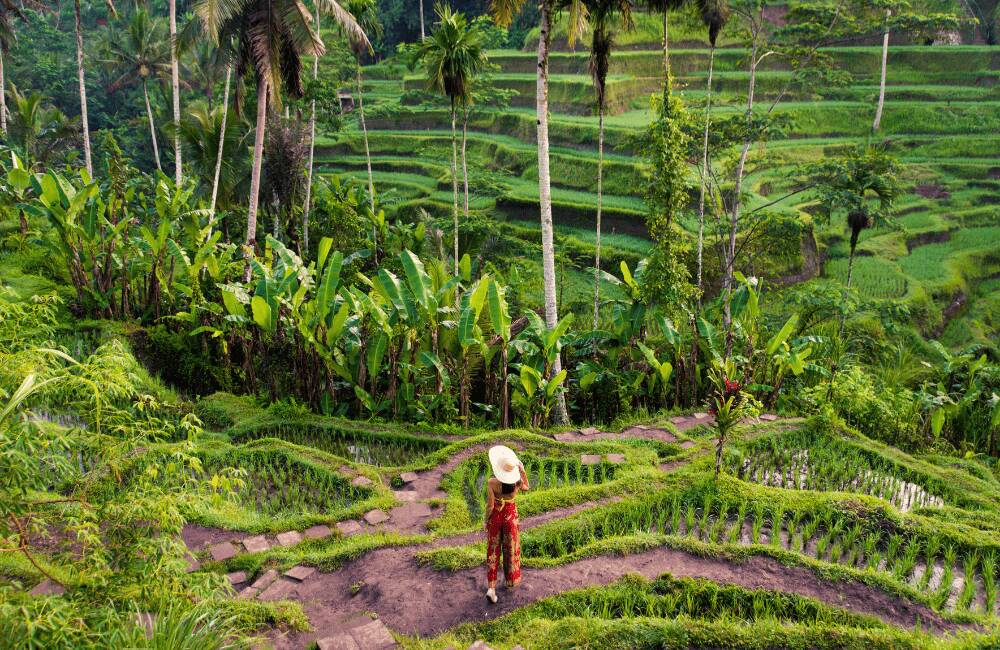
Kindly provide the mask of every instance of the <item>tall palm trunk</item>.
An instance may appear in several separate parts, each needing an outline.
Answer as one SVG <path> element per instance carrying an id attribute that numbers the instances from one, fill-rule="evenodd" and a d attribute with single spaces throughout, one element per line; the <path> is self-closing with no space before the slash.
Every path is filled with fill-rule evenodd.
<path id="1" fill-rule="evenodd" d="M 594 284 L 594 313 L 593 326 L 596 331 L 599 323 L 600 289 L 601 253 L 601 230 L 602 208 L 603 155 L 604 151 L 604 106 L 600 104 L 598 108 L 599 114 L 598 166 L 597 171 L 597 199 L 596 222 L 595 255 Z"/>
<path id="2" fill-rule="evenodd" d="M 459 272 L 459 254 L 458 231 L 459 225 L 458 214 L 458 187 L 457 164 L 457 129 L 456 125 L 457 115 L 455 98 L 451 97 L 451 119 L 452 149 L 451 172 L 453 188 L 453 242 L 454 264 L 454 274 L 457 276 Z"/>
<path id="3" fill-rule="evenodd" d="M 704 238 L 705 204 L 708 182 L 709 163 L 708 156 L 711 115 L 712 84 L 714 68 L 714 59 L 715 49 L 713 45 L 710 49 L 710 55 L 708 71 L 708 80 L 706 86 L 706 98 L 705 117 L 703 137 L 701 178 L 698 211 L 697 269 L 697 286 L 698 290 L 697 305 L 700 312 L 703 289 L 703 260 Z"/>
<path id="4" fill-rule="evenodd" d="M 746 109 L 747 131 L 736 167 L 733 202 L 730 217 L 730 228 L 724 263 L 723 286 L 726 297 L 724 308 L 724 323 L 726 334 L 725 353 L 727 357 L 731 350 L 732 342 L 732 327 L 731 299 L 733 288 L 733 280 L 735 268 L 736 244 L 741 206 L 741 195 L 747 157 L 753 142 L 752 130 L 753 112 L 757 69 L 759 62 L 757 55 L 759 44 L 759 31 L 755 31 L 753 36 L 750 60 L 747 107 Z M 760 12 L 763 23 L 763 6 Z"/>
<path id="5" fill-rule="evenodd" d="M 314 97 L 311 101 L 310 118 L 310 141 L 307 172 L 307 178 L 302 223 L 302 236 L 303 248 L 301 253 L 304 257 L 309 249 L 309 236 L 308 231 L 310 218 L 312 194 L 311 190 L 313 178 L 316 122 L 316 101 Z M 319 58 L 318 53 L 314 58 L 312 80 L 316 80 L 318 76 L 318 64 Z M 317 33 L 319 31 L 320 19 L 319 7 L 317 5 L 315 17 Z"/>
<path id="6" fill-rule="evenodd" d="M 362 129 L 366 160 L 366 165 L 369 183 L 369 205 L 373 220 L 375 215 L 374 190 L 371 158 L 369 142 L 364 112 L 363 91 L 362 72 L 359 58 L 357 65 L 358 104 L 359 120 Z M 373 241 L 374 261 L 378 264 L 378 227 L 373 221 Z"/>
<path id="7" fill-rule="evenodd" d="M 77 65 L 79 91 L 81 107 L 81 124 L 85 167 L 88 173 L 92 178 L 93 172 L 86 93 L 84 69 L 84 49 L 80 0 L 74 0 Z"/>
<path id="8" fill-rule="evenodd" d="M 232 63 L 227 66 L 222 107 L 223 112 L 213 180 L 210 208 L 211 217 L 214 217 L 216 208 L 222 163 L 224 154 L 224 146 L 228 113 L 228 106 L 232 69 Z"/>
<path id="9" fill-rule="evenodd" d="M 356 75 L 357 77 L 358 99 L 359 122 L 362 128 L 365 151 L 369 190 L 369 197 L 370 209 L 373 215 L 375 210 L 374 197 L 373 175 L 369 143 L 364 113 L 363 92 L 363 85 L 361 65 L 359 60 L 357 67 Z"/>
<path id="10" fill-rule="evenodd" d="M 469 183 L 466 152 L 467 144 L 467 128 L 469 111 L 467 104 L 463 109 L 462 139 L 461 150 L 461 161 L 463 174 L 464 194 L 464 217 L 468 220 L 469 214 Z"/>
<path id="11" fill-rule="evenodd" d="M 424 8 L 423 0 L 419 0 L 420 28 L 420 36 L 422 41 L 426 37 L 425 34 Z"/>
<path id="12" fill-rule="evenodd" d="M 251 268 L 249 262 L 254 253 L 257 223 L 258 204 L 264 140 L 266 126 L 268 93 L 268 81 L 264 78 L 259 78 L 258 83 L 257 112 L 252 164 L 247 226 L 247 233 L 244 253 L 247 263 L 244 273 L 244 281 L 249 281 L 251 276 Z"/>
<path id="13" fill-rule="evenodd" d="M 174 133 L 175 163 L 175 183 L 179 186 L 182 182 L 182 159 L 180 129 L 180 104 L 179 71 L 177 52 L 176 0 L 169 0 L 169 27 L 171 62 L 171 75 Z"/>
<path id="14" fill-rule="evenodd" d="M 161 163 L 159 153 L 154 118 L 149 98 L 147 80 L 144 78 L 142 82 L 142 86 L 145 104 L 150 131 L 155 163 L 158 170 L 162 171 Z"/>
<path id="15" fill-rule="evenodd" d="M 5 82 L 3 52 L 0 48 L 0 134 L 6 136 L 7 132 L 7 109 L 5 92 L 6 88 Z"/>
<path id="16" fill-rule="evenodd" d="M 872 126 L 872 134 L 876 133 L 879 129 L 884 107 L 887 71 L 887 62 L 889 45 L 890 31 L 889 23 L 891 16 L 891 10 L 886 9 L 886 13 L 883 37 L 879 93 L 876 111 Z"/>
<path id="17" fill-rule="evenodd" d="M 554 257 L 554 252 L 548 126 L 548 102 L 549 58 L 553 5 L 552 0 L 540 0 L 540 33 L 537 58 L 536 101 L 537 140 L 540 216 L 542 243 L 543 279 L 545 320 L 548 328 L 554 328 L 558 322 L 558 313 Z M 556 414 L 557 421 L 561 423 L 569 421 L 564 394 L 560 393 Z M 561 371 L 561 359 L 558 355 L 551 370 L 553 375 Z"/>

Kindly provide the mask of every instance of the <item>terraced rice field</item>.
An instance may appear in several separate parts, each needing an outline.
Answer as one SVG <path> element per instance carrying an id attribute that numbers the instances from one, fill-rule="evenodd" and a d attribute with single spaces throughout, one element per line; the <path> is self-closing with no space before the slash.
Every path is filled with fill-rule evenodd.
<path id="1" fill-rule="evenodd" d="M 863 232 L 853 283 L 862 297 L 877 299 L 932 297 L 942 311 L 960 294 L 968 295 L 997 268 L 997 260 L 982 256 L 997 247 L 994 230 L 1000 223 L 1000 136 L 1000 58 L 990 47 L 893 45 L 889 54 L 887 101 L 879 136 L 906 167 L 898 228 Z M 799 163 L 814 161 L 864 141 L 877 92 L 879 47 L 849 46 L 825 51 L 846 74 L 848 83 L 808 89 L 793 84 L 775 113 L 789 118 L 791 127 L 763 147 L 751 151 L 749 209 L 778 200 L 771 208 L 803 220 L 818 242 L 824 276 L 842 280 L 847 276 L 844 223 L 814 224 L 806 214 L 809 193 L 782 200 Z M 422 207 L 444 217 L 450 208 L 448 169 L 450 134 L 444 105 L 400 100 L 419 83 L 401 66 L 389 60 L 366 69 L 369 136 L 377 186 L 391 193 L 390 209 L 405 217 Z M 478 108 L 469 121 L 468 152 L 473 210 L 498 220 L 538 221 L 533 99 L 535 54 L 527 44 L 525 51 L 493 50 L 488 54 L 499 67 L 495 84 L 518 91 L 512 106 L 502 111 Z M 619 35 L 634 45 L 619 47 L 612 58 L 609 88 L 614 98 L 607 120 L 603 212 L 606 271 L 646 253 L 641 163 L 632 138 L 649 123 L 648 95 L 656 90 L 662 63 L 658 42 L 642 43 L 654 27 L 644 22 L 637 33 Z M 556 51 L 552 56 L 550 81 L 553 208 L 557 232 L 584 247 L 565 264 L 571 298 L 570 309 L 585 309 L 588 256 L 581 252 L 594 244 L 596 127 L 585 52 Z M 716 54 L 713 88 L 716 120 L 742 112 L 746 90 L 745 51 L 735 46 L 736 34 Z M 697 116 L 703 101 L 708 51 L 693 37 L 681 37 L 670 53 L 677 90 Z M 332 138 L 319 155 L 325 171 L 364 180 L 361 133 L 350 128 Z M 762 103 L 787 85 L 791 72 L 769 62 L 758 78 L 758 95 Z M 795 275 L 806 259 L 782 266 L 780 273 Z M 693 219 L 680 219 L 693 241 L 696 225 Z M 966 311 L 950 309 L 944 318 L 961 321 Z M 799 250 L 790 243 L 784 254 L 794 259 Z M 981 318 L 970 330 L 984 336 Z M 525 264 L 531 266 L 534 255 L 525 250 Z"/>

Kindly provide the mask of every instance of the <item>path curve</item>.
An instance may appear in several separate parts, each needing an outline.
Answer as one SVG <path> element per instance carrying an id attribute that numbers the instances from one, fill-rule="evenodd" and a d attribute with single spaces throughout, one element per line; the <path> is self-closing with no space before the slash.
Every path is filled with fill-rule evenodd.
<path id="1" fill-rule="evenodd" d="M 752 589 L 761 588 L 806 596 L 857 613 L 875 616 L 891 624 L 909 629 L 918 623 L 923 629 L 939 633 L 953 631 L 958 627 L 927 608 L 858 582 L 827 582 L 805 567 L 787 567 L 771 557 L 755 556 L 741 562 L 702 557 L 680 550 L 663 547 L 628 556 L 599 556 L 547 569 L 524 569 L 524 583 L 514 591 L 501 590 L 499 603 L 492 605 L 485 600 L 485 571 L 481 568 L 445 572 L 418 565 L 414 557 L 415 548 L 386 548 L 375 550 L 331 573 L 319 573 L 297 587 L 294 598 L 301 602 L 316 632 L 287 634 L 273 639 L 276 650 L 306 647 L 348 611 L 374 611 L 381 621 L 397 632 L 425 637 L 435 635 L 461 623 L 487 621 L 544 598 L 582 587 L 608 584 L 627 574 L 639 574 L 651 579 L 666 573 L 679 577 L 701 578 Z"/>

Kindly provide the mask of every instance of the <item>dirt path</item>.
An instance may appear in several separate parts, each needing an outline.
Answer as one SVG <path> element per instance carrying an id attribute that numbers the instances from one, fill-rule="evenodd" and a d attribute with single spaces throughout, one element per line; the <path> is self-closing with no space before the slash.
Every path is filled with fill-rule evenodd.
<path id="1" fill-rule="evenodd" d="M 956 628 L 931 610 L 857 582 L 826 582 L 806 568 L 788 567 L 771 558 L 757 556 L 741 562 L 699 557 L 680 550 L 661 548 L 630 556 L 600 556 L 553 568 L 524 571 L 524 584 L 513 592 L 501 590 L 499 603 L 492 605 L 485 600 L 485 570 L 478 568 L 448 573 L 417 565 L 411 548 L 391 548 L 374 551 L 332 573 L 320 573 L 297 587 L 293 597 L 301 602 L 317 632 L 292 634 L 273 638 L 277 650 L 304 648 L 349 611 L 372 611 L 393 630 L 410 635 L 431 636 L 461 623 L 489 620 L 546 597 L 589 585 L 604 585 L 632 572 L 652 579 L 666 572 L 678 577 L 696 577 L 749 588 L 762 588 L 807 596 L 850 611 L 876 616 L 887 622 L 907 629 L 918 623 L 926 630 L 942 633 Z"/>

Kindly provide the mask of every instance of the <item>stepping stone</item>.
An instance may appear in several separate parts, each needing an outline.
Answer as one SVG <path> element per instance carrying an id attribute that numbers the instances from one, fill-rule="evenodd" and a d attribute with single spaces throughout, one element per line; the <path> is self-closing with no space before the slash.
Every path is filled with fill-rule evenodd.
<path id="1" fill-rule="evenodd" d="M 62 595 L 65 591 L 64 587 L 50 579 L 46 578 L 32 589 L 29 593 L 34 596 L 47 595 Z"/>
<path id="2" fill-rule="evenodd" d="M 694 419 L 699 420 L 704 420 L 710 418 L 710 414 L 703 412 L 699 412 L 693 414 Z"/>
<path id="3" fill-rule="evenodd" d="M 775 421 L 779 418 L 778 417 L 777 415 L 764 413 L 759 416 L 759 419 L 765 421 Z"/>
<path id="4" fill-rule="evenodd" d="M 247 575 L 245 571 L 239 571 L 235 572 L 229 573 L 226 576 L 230 583 L 230 584 L 234 585 L 241 584 L 247 582 Z"/>
<path id="5" fill-rule="evenodd" d="M 688 449 L 692 447 L 696 444 L 694 441 L 688 440 L 686 440 L 682 442 L 681 441 L 680 446 L 684 449 Z"/>
<path id="6" fill-rule="evenodd" d="M 477 640 L 471 645 L 466 650 L 493 650 L 492 647 L 487 644 L 482 640 Z"/>
<path id="7" fill-rule="evenodd" d="M 251 599 L 256 597 L 259 592 L 260 591 L 252 586 L 248 586 L 238 593 L 238 598 L 243 599 Z"/>
<path id="8" fill-rule="evenodd" d="M 372 480 L 365 476 L 357 476 L 351 481 L 351 485 L 355 487 L 368 487 L 374 484 Z"/>
<path id="9" fill-rule="evenodd" d="M 621 464 L 625 463 L 625 457 L 623 454 L 615 453 L 611 453 L 606 456 L 608 462 L 612 464 Z"/>
<path id="10" fill-rule="evenodd" d="M 578 438 L 577 434 L 570 432 L 565 433 L 554 434 L 554 440 L 562 442 L 572 442 Z"/>
<path id="11" fill-rule="evenodd" d="M 360 648 L 367 650 L 380 650 L 396 647 L 396 642 L 386 626 L 381 620 L 374 620 L 369 623 L 351 630 L 351 634 Z"/>
<path id="12" fill-rule="evenodd" d="M 675 416 L 670 418 L 670 422 L 676 425 L 681 425 L 687 422 L 688 418 L 685 416 Z"/>
<path id="13" fill-rule="evenodd" d="M 599 433 L 599 430 L 595 427 L 588 427 L 579 430 L 579 434 L 587 436 L 592 435 Z"/>
<path id="14" fill-rule="evenodd" d="M 359 522 L 352 520 L 347 520 L 349 521 L 338 522 L 336 526 L 341 535 L 346 537 L 362 532 L 362 527 Z"/>
<path id="15" fill-rule="evenodd" d="M 317 640 L 317 644 L 318 650 L 362 650 L 355 641 L 353 637 L 346 633 L 342 633 L 332 637 L 328 637 Z"/>
<path id="16" fill-rule="evenodd" d="M 394 491 L 393 493 L 396 499 L 400 501 L 407 502 L 414 502 L 418 500 L 419 496 L 416 491 L 408 490 L 403 491 Z"/>
<path id="17" fill-rule="evenodd" d="M 252 553 L 267 551 L 270 547 L 270 545 L 263 534 L 256 536 L 244 539 L 242 543 L 247 552 Z"/>
<path id="18" fill-rule="evenodd" d="M 296 588 L 297 582 L 290 580 L 282 579 L 278 579 L 258 595 L 257 599 L 263 601 L 270 601 L 286 599 L 290 597 Z"/>
<path id="19" fill-rule="evenodd" d="M 632 426 L 622 432 L 622 435 L 628 436 L 631 435 L 637 435 L 641 436 L 643 434 L 647 431 L 647 427 Z"/>
<path id="20" fill-rule="evenodd" d="M 277 579 L 279 575 L 276 569 L 270 569 L 256 579 L 250 586 L 258 591 L 266 588 L 271 585 Z"/>
<path id="21" fill-rule="evenodd" d="M 582 465 L 595 465 L 601 462 L 601 455 L 591 455 L 585 454 L 581 456 L 581 461 L 580 461 Z"/>
<path id="22" fill-rule="evenodd" d="M 190 573 L 196 571 L 200 568 L 200 562 L 190 552 L 186 552 L 184 558 L 187 563 L 186 573 Z"/>
<path id="23" fill-rule="evenodd" d="M 313 526 L 303 531 L 304 537 L 308 539 L 316 539 L 328 537 L 332 534 L 332 530 L 327 526 L 322 524 Z"/>
<path id="24" fill-rule="evenodd" d="M 298 565 L 286 571 L 284 575 L 297 581 L 301 582 L 316 572 L 316 568 L 310 566 Z"/>
<path id="25" fill-rule="evenodd" d="M 393 518 L 398 519 L 430 517 L 433 513 L 429 505 L 424 503 L 408 503 L 393 510 Z"/>
<path id="26" fill-rule="evenodd" d="M 223 561 L 231 558 L 238 554 L 238 550 L 235 545 L 229 542 L 221 542 L 210 547 L 209 552 L 213 561 Z"/>
<path id="27" fill-rule="evenodd" d="M 417 473 L 410 471 L 412 472 L 405 472 L 400 475 L 400 479 L 404 484 L 408 484 L 417 481 L 418 477 Z"/>
<path id="28" fill-rule="evenodd" d="M 283 533 L 279 533 L 276 537 L 278 545 L 285 547 L 293 546 L 301 542 L 303 538 L 302 534 L 297 531 L 288 531 Z"/>
<path id="29" fill-rule="evenodd" d="M 376 526 L 389 520 L 389 516 L 382 510 L 375 509 L 375 510 L 370 511 L 364 515 L 364 519 L 370 526 Z"/>

